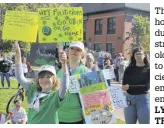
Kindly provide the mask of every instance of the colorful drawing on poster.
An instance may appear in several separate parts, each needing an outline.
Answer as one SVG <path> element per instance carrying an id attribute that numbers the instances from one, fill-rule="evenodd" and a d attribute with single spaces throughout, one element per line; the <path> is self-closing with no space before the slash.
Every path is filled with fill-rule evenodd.
<path id="1" fill-rule="evenodd" d="M 70 76 L 69 90 L 70 93 L 78 93 L 80 89 L 80 85 L 76 76 Z"/>
<path id="2" fill-rule="evenodd" d="M 103 105 L 92 106 L 90 107 L 84 108 L 85 115 L 88 116 L 92 113 L 89 112 L 92 110 L 98 110 L 105 106 L 108 106 L 110 111 L 113 112 L 114 108 L 113 107 L 112 102 L 109 102 L 109 104 Z"/>
<path id="3" fill-rule="evenodd" d="M 109 95 L 107 91 L 98 91 L 100 92 L 91 93 L 86 95 L 82 95 L 82 97 L 84 108 L 91 107 L 91 106 L 104 105 L 109 104 L 110 100 Z"/>
<path id="4" fill-rule="evenodd" d="M 81 74 L 81 76 L 79 80 L 80 85 L 81 89 L 80 87 L 80 93 L 82 94 L 86 94 L 88 93 L 102 90 L 107 89 L 107 85 L 106 85 L 104 77 L 101 71 L 96 71 L 98 72 L 91 72 L 83 74 Z"/>
<path id="5" fill-rule="evenodd" d="M 95 124 L 109 124 L 111 121 L 113 117 L 113 114 L 109 111 L 109 107 L 107 106 L 103 106 L 105 107 L 97 110 L 93 110 L 89 113 L 91 113 L 91 121 Z"/>
<path id="6" fill-rule="evenodd" d="M 112 113 L 114 109 L 113 105 L 112 104 L 111 98 L 108 91 L 108 87 L 107 85 L 104 77 L 102 71 L 99 71 L 95 72 L 91 72 L 83 74 L 81 74 L 79 80 L 78 78 L 80 85 L 80 99 L 82 106 L 84 117 L 87 124 L 108 124 L 116 120 L 113 114 Z"/>
<path id="7" fill-rule="evenodd" d="M 116 86 L 112 86 L 110 87 L 109 88 L 109 94 L 110 92 L 112 102 L 114 107 L 118 109 L 120 108 L 124 108 L 128 106 L 127 105 L 126 99 L 121 88 L 122 87 Z"/>
<path id="8" fill-rule="evenodd" d="M 45 43 L 62 42 L 68 42 L 79 41 L 83 41 L 83 11 L 82 7 L 70 7 L 68 8 L 42 8 L 38 9 L 39 17 L 39 42 L 41 43 Z"/>
<path id="9" fill-rule="evenodd" d="M 83 94 L 88 94 L 89 93 L 98 91 L 107 89 L 106 83 L 104 82 L 100 83 L 99 83 L 89 86 L 80 88 L 80 93 Z"/>
<path id="10" fill-rule="evenodd" d="M 4 23 L 2 35 L 2 39 L 12 40 L 16 40 L 28 42 L 36 42 L 37 33 L 38 27 L 38 13 L 34 12 L 29 12 L 13 11 L 6 11 Z"/>

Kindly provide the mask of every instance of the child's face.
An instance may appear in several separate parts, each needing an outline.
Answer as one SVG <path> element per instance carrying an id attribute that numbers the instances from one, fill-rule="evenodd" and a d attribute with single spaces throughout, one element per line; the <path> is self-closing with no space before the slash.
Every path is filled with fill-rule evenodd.
<path id="1" fill-rule="evenodd" d="M 19 102 L 15 103 L 16 108 L 20 108 L 21 104 L 22 103 Z"/>
<path id="2" fill-rule="evenodd" d="M 54 80 L 53 77 L 54 79 L 54 75 L 52 73 L 48 72 L 43 72 L 42 74 L 42 71 L 39 75 L 39 84 L 42 89 L 42 91 L 50 91 L 52 89 L 53 85 L 54 81 L 53 83 Z"/>

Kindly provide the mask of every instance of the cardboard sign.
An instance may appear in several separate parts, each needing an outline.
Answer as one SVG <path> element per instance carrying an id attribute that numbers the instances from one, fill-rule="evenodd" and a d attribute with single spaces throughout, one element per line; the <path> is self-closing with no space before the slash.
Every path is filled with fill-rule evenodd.
<path id="1" fill-rule="evenodd" d="M 103 74 L 106 80 L 107 79 L 114 79 L 115 78 L 114 69 L 112 68 L 110 69 L 106 69 L 102 70 Z"/>
<path id="2" fill-rule="evenodd" d="M 70 93 L 78 93 L 80 89 L 80 85 L 76 76 L 70 76 L 69 90 Z"/>
<path id="3" fill-rule="evenodd" d="M 16 40 L 28 42 L 36 42 L 37 33 L 38 27 L 38 13 L 34 12 L 29 12 L 13 11 L 6 11 L 5 17 L 3 30 L 2 35 L 2 39 L 12 40 Z"/>
<path id="4" fill-rule="evenodd" d="M 110 86 L 109 88 L 109 92 L 111 96 L 113 105 L 116 109 L 123 108 L 127 107 L 127 104 L 126 99 L 121 88 L 122 87 L 116 86 Z"/>
<path id="5" fill-rule="evenodd" d="M 82 7 L 70 7 L 68 8 L 43 8 L 38 10 L 39 16 L 39 42 L 41 43 L 45 43 L 62 42 L 70 42 L 79 41 L 83 41 L 83 12 Z"/>

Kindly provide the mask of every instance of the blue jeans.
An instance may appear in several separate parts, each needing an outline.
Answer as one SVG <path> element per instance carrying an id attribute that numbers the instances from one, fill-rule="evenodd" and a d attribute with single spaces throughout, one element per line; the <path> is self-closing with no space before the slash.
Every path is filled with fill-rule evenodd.
<path id="1" fill-rule="evenodd" d="M 4 86 L 4 77 L 5 77 L 9 88 L 10 86 L 10 80 L 9 73 L 2 73 L 1 71 L 1 83 L 3 88 Z"/>
<path id="2" fill-rule="evenodd" d="M 128 107 L 124 108 L 124 113 L 126 124 L 136 124 L 138 118 L 139 123 L 142 124 L 150 124 L 150 96 L 149 92 L 148 94 L 135 95 L 131 95 L 127 93 L 126 96 L 126 98 L 128 102 Z"/>

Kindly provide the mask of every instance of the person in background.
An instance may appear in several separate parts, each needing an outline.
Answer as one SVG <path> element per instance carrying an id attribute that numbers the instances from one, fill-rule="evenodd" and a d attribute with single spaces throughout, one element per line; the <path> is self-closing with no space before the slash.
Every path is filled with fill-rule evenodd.
<path id="1" fill-rule="evenodd" d="M 22 102 L 21 100 L 16 100 L 15 102 L 14 100 L 15 107 L 14 107 L 9 111 L 13 113 L 12 118 L 11 116 L 11 120 L 12 124 L 26 124 L 27 122 L 27 114 L 24 108 L 22 106 L 21 108 Z"/>
<path id="2" fill-rule="evenodd" d="M 110 65 L 113 65 L 114 63 L 110 56 L 109 55 L 105 55 L 105 57 L 104 66 L 105 66 L 107 62 L 106 61 L 110 60 Z"/>
<path id="3" fill-rule="evenodd" d="M 119 76 L 119 83 L 123 84 L 122 83 L 123 75 L 125 70 L 128 65 L 128 62 L 122 57 L 121 56 L 120 60 L 118 72 Z"/>
<path id="4" fill-rule="evenodd" d="M 63 105 L 58 111 L 59 123 L 62 124 L 83 124 L 84 122 L 83 114 L 82 113 L 82 109 L 80 101 L 79 94 L 77 93 L 70 93 L 68 92 L 65 99 L 63 100 L 67 99 Z M 70 76 L 78 74 L 86 73 L 90 71 L 83 63 L 82 60 L 84 56 L 85 52 L 84 48 L 84 44 L 81 42 L 72 42 L 70 45 L 69 50 L 67 56 L 68 54 L 68 60 L 69 70 Z M 61 78 L 63 76 L 62 69 L 57 73 L 58 78 Z"/>
<path id="5" fill-rule="evenodd" d="M 95 64 L 94 63 L 94 57 L 91 53 L 87 53 L 86 56 L 86 67 L 87 67 L 93 71 L 98 71 L 99 69 L 97 65 Z"/>
<path id="6" fill-rule="evenodd" d="M 124 112 L 125 120 L 127 124 L 135 124 L 137 121 L 138 120 L 140 124 L 149 124 L 150 122 L 150 96 L 149 92 L 150 86 L 150 68 L 148 59 L 147 55 L 144 51 L 144 50 L 140 48 L 136 48 L 133 52 L 131 58 L 130 64 L 129 65 L 124 72 L 122 89 L 127 92 L 126 94 L 126 98 L 128 103 L 128 107 L 124 108 Z"/>
<path id="7" fill-rule="evenodd" d="M 0 61 L 4 60 L 3 59 L 3 54 L 0 54 Z"/>
<path id="8" fill-rule="evenodd" d="M 105 58 L 105 64 L 104 69 L 111 69 L 111 70 L 114 75 L 114 67 L 111 63 L 111 62 L 110 58 Z M 107 79 L 107 80 L 109 87 L 111 82 L 110 79 Z"/>
<path id="9" fill-rule="evenodd" d="M 100 57 L 99 55 L 97 62 L 98 60 L 98 66 L 101 71 L 104 67 L 104 60 L 105 62 L 103 53 L 100 53 Z"/>
<path id="10" fill-rule="evenodd" d="M 114 61 L 115 65 L 115 71 L 116 81 L 119 82 L 119 76 L 118 69 L 119 71 L 120 58 L 123 57 L 122 53 L 118 53 L 118 54 L 115 59 L 115 63 Z"/>
<path id="11" fill-rule="evenodd" d="M 11 66 L 11 64 L 7 59 L 5 55 L 3 55 L 3 60 L 0 61 L 0 65 L 1 79 L 2 88 L 4 88 L 4 78 L 5 76 L 8 86 L 8 88 L 11 88 L 10 83 L 10 78 L 9 73 Z"/>
<path id="12" fill-rule="evenodd" d="M 32 68 L 30 62 L 26 60 L 28 59 L 25 57 L 24 58 L 27 66 L 28 72 L 32 72 Z"/>

